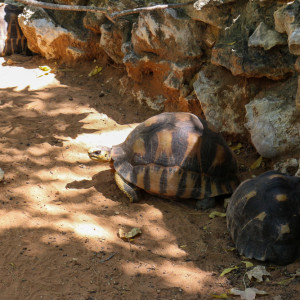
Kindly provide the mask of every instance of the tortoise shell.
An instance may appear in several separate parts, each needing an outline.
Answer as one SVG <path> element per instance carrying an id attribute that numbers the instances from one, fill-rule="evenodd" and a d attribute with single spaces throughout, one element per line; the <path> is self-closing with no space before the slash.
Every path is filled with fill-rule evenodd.
<path id="1" fill-rule="evenodd" d="M 0 56 L 4 56 L 14 54 L 31 54 L 27 46 L 27 42 L 25 37 L 22 32 L 18 22 L 18 15 L 23 12 L 23 8 L 9 4 L 0 3 Z"/>
<path id="2" fill-rule="evenodd" d="M 163 113 L 150 118 L 136 127 L 123 143 L 112 148 L 112 157 L 116 172 L 127 181 L 151 194 L 155 194 L 167 198 L 185 198 L 202 199 L 224 194 L 232 193 L 239 183 L 237 176 L 237 164 L 232 152 L 221 135 L 209 128 L 208 123 L 192 114 L 180 112 L 182 113 Z"/>
<path id="3" fill-rule="evenodd" d="M 263 261 L 270 261 L 280 265 L 287 264 L 300 257 L 300 178 L 283 174 L 275 171 L 269 171 L 253 179 L 247 180 L 240 184 L 232 196 L 227 209 L 227 226 L 238 251 L 241 255 Z"/>

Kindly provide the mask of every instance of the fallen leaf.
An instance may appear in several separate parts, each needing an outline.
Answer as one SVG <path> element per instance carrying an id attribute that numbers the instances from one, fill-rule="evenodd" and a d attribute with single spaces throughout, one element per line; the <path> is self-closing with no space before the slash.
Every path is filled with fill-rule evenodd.
<path id="1" fill-rule="evenodd" d="M 254 278 L 259 282 L 262 282 L 263 280 L 263 276 L 268 276 L 272 275 L 270 273 L 266 271 L 265 266 L 264 266 L 258 265 L 260 266 L 257 266 L 251 270 L 247 272 L 246 273 L 250 281 L 253 277 Z"/>
<path id="2" fill-rule="evenodd" d="M 134 228 L 130 230 L 130 231 L 126 233 L 121 227 L 119 230 L 119 236 L 120 238 L 128 241 L 132 241 L 133 239 L 133 238 L 142 233 L 142 232 L 140 228 Z"/>
<path id="3" fill-rule="evenodd" d="M 238 150 L 242 148 L 242 144 L 240 143 L 236 144 L 238 145 L 232 146 L 230 147 L 232 151 Z"/>
<path id="4" fill-rule="evenodd" d="M 233 251 L 237 249 L 234 247 L 229 247 L 231 248 L 227 248 L 226 251 Z"/>
<path id="5" fill-rule="evenodd" d="M 231 289 L 230 290 L 230 294 L 238 296 L 240 296 L 242 300 L 243 299 L 248 300 L 252 300 L 256 298 L 256 295 L 267 295 L 268 293 L 264 291 L 256 289 L 257 288 L 247 288 L 243 291 L 233 288 Z"/>
<path id="6" fill-rule="evenodd" d="M 233 266 L 235 267 L 232 267 L 224 269 L 220 275 L 220 277 L 221 277 L 227 274 L 236 269 L 240 269 L 239 268 L 238 266 Z"/>
<path id="7" fill-rule="evenodd" d="M 246 268 L 253 267 L 254 266 L 253 263 L 252 263 L 248 261 L 243 261 L 241 262 L 245 263 Z"/>
<path id="8" fill-rule="evenodd" d="M 90 77 L 95 75 L 101 72 L 102 71 L 102 67 L 97 66 L 87 75 Z"/>
<path id="9" fill-rule="evenodd" d="M 52 69 L 48 66 L 39 66 L 39 70 L 40 69 L 43 71 L 48 72 Z"/>
<path id="10" fill-rule="evenodd" d="M 216 216 L 221 217 L 226 217 L 226 213 L 223 213 L 218 211 L 214 211 L 209 214 L 209 218 L 215 218 Z"/>
<path id="11" fill-rule="evenodd" d="M 251 170 L 259 168 L 262 162 L 262 156 L 260 156 L 250 167 Z"/>
<path id="12" fill-rule="evenodd" d="M 219 295 L 215 294 L 212 294 L 211 297 L 216 298 L 223 299 L 227 299 L 228 297 L 226 293 L 224 293 Z"/>

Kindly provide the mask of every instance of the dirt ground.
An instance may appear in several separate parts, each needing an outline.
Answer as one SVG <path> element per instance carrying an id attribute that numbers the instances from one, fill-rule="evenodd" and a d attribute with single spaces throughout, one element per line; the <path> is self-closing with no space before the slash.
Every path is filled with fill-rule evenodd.
<path id="1" fill-rule="evenodd" d="M 131 82 L 122 68 L 97 62 L 89 62 L 69 68 L 48 62 L 37 56 L 33 57 L 12 56 L 0 59 L 0 167 L 5 171 L 5 178 L 0 184 L 0 300 L 42 300 L 157 299 L 212 299 L 213 295 L 227 294 L 230 288 L 254 287 L 269 293 L 263 299 L 299 299 L 300 288 L 299 277 L 292 276 L 300 267 L 300 262 L 281 267 L 251 260 L 254 265 L 264 265 L 271 275 L 261 283 L 247 280 L 245 259 L 238 255 L 227 231 L 225 217 L 208 218 L 213 210 L 225 212 L 221 199 L 216 208 L 203 212 L 194 210 L 192 203 L 174 202 L 147 195 L 138 204 L 130 204 L 125 195 L 117 188 L 108 164 L 100 164 L 88 158 L 87 149 L 96 145 L 110 145 L 120 143 L 136 124 L 157 113 L 134 100 L 130 91 Z M 272 161 L 264 161 L 262 166 L 250 173 L 249 167 L 259 156 L 245 141 L 240 141 L 244 147 L 237 153 L 242 179 L 261 173 L 272 166 Z M 125 241 L 118 236 L 119 228 L 128 231 L 135 227 L 141 228 L 142 233 L 131 242 Z M 96 65 L 104 67 L 99 74 L 89 77 L 89 73 Z M 220 278 L 221 272 L 226 268 L 234 266 L 240 267 Z M 53 71 L 48 74 L 38 68 L 43 65 L 49 65 Z"/>

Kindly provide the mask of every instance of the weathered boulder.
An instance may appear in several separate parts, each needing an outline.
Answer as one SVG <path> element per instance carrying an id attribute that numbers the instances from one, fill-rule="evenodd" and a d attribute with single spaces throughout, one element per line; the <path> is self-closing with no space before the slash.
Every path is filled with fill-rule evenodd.
<path id="1" fill-rule="evenodd" d="M 297 108 L 300 109 L 300 76 L 298 76 L 298 85 L 296 97 L 295 101 L 296 105 Z"/>
<path id="2" fill-rule="evenodd" d="M 255 30 L 253 34 L 249 37 L 248 44 L 249 47 L 260 47 L 264 49 L 265 50 L 269 50 L 274 47 L 278 45 L 283 45 L 287 44 L 287 39 L 285 35 L 281 34 L 274 30 L 269 28 L 268 27 L 264 22 L 261 22 Z"/>
<path id="3" fill-rule="evenodd" d="M 256 49 L 245 47 L 243 43 L 236 42 L 234 45 L 229 45 L 234 42 L 228 42 L 223 40 L 212 49 L 211 63 L 217 65 L 225 67 L 231 71 L 233 75 L 237 75 L 244 76 L 248 78 L 253 77 L 259 78 L 264 77 L 274 80 L 280 80 L 285 78 L 294 72 L 294 65 L 296 57 L 292 56 L 287 49 L 281 47 L 280 51 L 276 51 L 268 53 L 261 49 Z"/>
<path id="4" fill-rule="evenodd" d="M 274 47 L 267 51 L 259 47 L 248 47 L 248 37 L 250 37 L 260 23 L 264 21 L 271 31 L 274 26 L 273 13 L 277 8 L 277 3 L 271 3 L 267 6 L 260 6 L 258 1 L 250 1 L 242 7 L 237 6 L 233 14 L 230 15 L 230 24 L 220 36 L 219 40 L 212 50 L 211 59 L 211 63 L 217 65 L 225 67 L 231 71 L 233 75 L 241 75 L 249 78 L 254 77 L 258 78 L 265 77 L 275 80 L 283 79 L 294 72 L 294 65 L 296 57 L 290 54 L 288 49 L 283 46 Z"/>
<path id="5" fill-rule="evenodd" d="M 122 45 L 129 41 L 130 41 L 130 32 L 132 25 L 132 23 L 126 20 L 122 20 L 116 24 L 108 23 L 103 23 L 100 28 L 101 37 L 100 40 L 100 45 L 109 57 L 115 62 L 119 64 L 123 63 L 124 54 L 122 51 Z"/>
<path id="6" fill-rule="evenodd" d="M 196 71 L 200 66 L 202 62 L 200 59 L 203 54 L 202 45 L 203 25 L 191 20 L 182 10 L 166 9 L 167 10 L 140 13 L 138 20 L 133 26 L 132 31 L 131 42 L 123 44 L 122 49 L 125 55 L 123 61 L 125 65 L 129 76 L 138 84 L 144 84 L 142 88 L 146 90 L 146 95 L 149 89 L 167 98 L 175 97 L 179 96 L 181 86 L 192 78 Z"/>
<path id="7" fill-rule="evenodd" d="M 99 46 L 92 42 L 92 36 L 87 35 L 91 38 L 87 38 L 79 32 L 70 31 L 56 24 L 52 18 L 47 14 L 45 10 L 41 8 L 28 6 L 24 8 L 23 13 L 19 15 L 19 23 L 22 30 L 27 39 L 29 49 L 34 52 L 40 54 L 48 59 L 57 59 L 66 62 L 73 62 L 85 58 L 85 59 L 94 57 L 102 52 Z"/>
<path id="8" fill-rule="evenodd" d="M 288 43 L 289 49 L 291 53 L 296 55 L 300 55 L 300 2 L 297 0 L 292 3 L 288 5 L 284 6 L 277 10 L 274 14 L 275 24 L 275 28 L 278 32 L 282 33 L 286 32 L 288 36 Z"/>
<path id="9" fill-rule="evenodd" d="M 216 67 L 212 67 L 201 71 L 197 74 L 197 77 L 193 85 L 196 94 L 206 118 L 218 131 L 224 132 L 235 135 L 245 135 L 245 128 L 243 124 L 245 113 L 245 105 L 249 100 L 251 92 L 250 88 L 247 84 L 247 80 L 245 78 L 235 77 L 228 71 L 224 69 Z"/>
<path id="10" fill-rule="evenodd" d="M 280 92 L 273 88 L 273 89 L 260 97 L 257 97 L 245 106 L 246 108 L 246 127 L 249 131 L 251 136 L 251 140 L 258 153 L 264 157 L 269 158 L 275 157 L 281 154 L 300 149 L 300 113 L 295 106 L 294 101 L 294 97 L 290 97 L 295 94 L 295 77 L 284 84 L 286 85 L 280 85 L 277 89 L 282 88 Z"/>
<path id="11" fill-rule="evenodd" d="M 218 28 L 218 29 L 222 29 L 224 25 L 230 17 L 229 10 L 228 8 L 228 11 L 223 8 L 215 6 L 201 7 L 201 9 L 198 9 L 192 6 L 186 9 L 188 14 L 192 20 L 200 21 Z"/>

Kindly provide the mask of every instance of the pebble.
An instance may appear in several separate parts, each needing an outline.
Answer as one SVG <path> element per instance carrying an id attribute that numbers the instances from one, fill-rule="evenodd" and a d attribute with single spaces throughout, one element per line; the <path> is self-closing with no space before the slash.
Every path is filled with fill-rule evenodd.
<path id="1" fill-rule="evenodd" d="M 4 178 L 4 174 L 5 174 L 3 170 L 0 168 L 0 183 Z"/>

